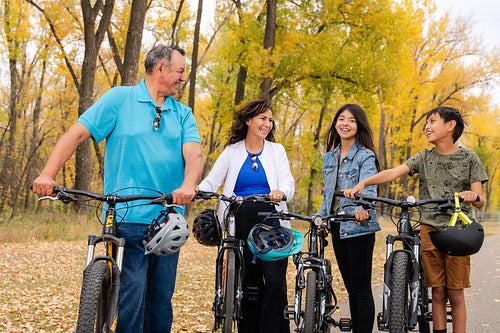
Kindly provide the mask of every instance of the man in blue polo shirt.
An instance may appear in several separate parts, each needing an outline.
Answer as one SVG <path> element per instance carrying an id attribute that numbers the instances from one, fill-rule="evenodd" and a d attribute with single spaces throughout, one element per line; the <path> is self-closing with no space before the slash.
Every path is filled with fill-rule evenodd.
<path id="1" fill-rule="evenodd" d="M 148 52 L 145 61 L 146 77 L 136 86 L 121 86 L 112 88 L 81 116 L 59 140 L 53 150 L 45 167 L 38 178 L 33 182 L 33 190 L 40 195 L 50 195 L 56 183 L 55 178 L 59 170 L 72 155 L 80 143 L 91 137 L 98 142 L 106 138 L 105 159 L 104 193 L 111 193 L 120 190 L 118 194 L 152 194 L 144 189 L 151 189 L 166 193 L 172 193 L 175 204 L 186 205 L 191 201 L 196 193 L 195 188 L 201 175 L 203 164 L 199 135 L 195 119 L 190 109 L 174 99 L 180 83 L 185 82 L 185 53 L 181 48 L 158 45 Z M 160 206 L 150 205 L 130 208 L 118 230 L 121 237 L 126 239 L 118 317 L 117 332 L 170 332 L 172 321 L 171 298 L 173 294 L 179 252 L 167 256 L 145 255 L 142 241 L 148 226 L 161 210 Z"/>

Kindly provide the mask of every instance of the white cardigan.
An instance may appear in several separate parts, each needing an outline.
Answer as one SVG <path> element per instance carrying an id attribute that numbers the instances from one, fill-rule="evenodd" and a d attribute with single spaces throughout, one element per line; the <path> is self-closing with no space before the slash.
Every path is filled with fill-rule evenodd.
<path id="1" fill-rule="evenodd" d="M 248 155 L 245 146 L 244 139 L 234 144 L 227 146 L 218 158 L 209 174 L 199 185 L 199 190 L 206 191 L 216 192 L 219 188 L 225 179 L 223 194 L 227 196 L 233 195 L 236 181 L 241 168 Z M 290 168 L 285 149 L 281 144 L 265 141 L 262 153 L 259 157 L 266 174 L 270 190 L 279 190 L 285 193 L 288 202 L 291 200 L 294 194 L 294 190 L 295 183 Z M 219 219 L 222 224 L 223 214 L 227 205 L 222 201 L 219 213 Z M 286 203 L 282 201 L 277 207 L 277 210 L 287 211 Z M 283 226 L 290 227 L 290 221 L 280 221 Z"/>

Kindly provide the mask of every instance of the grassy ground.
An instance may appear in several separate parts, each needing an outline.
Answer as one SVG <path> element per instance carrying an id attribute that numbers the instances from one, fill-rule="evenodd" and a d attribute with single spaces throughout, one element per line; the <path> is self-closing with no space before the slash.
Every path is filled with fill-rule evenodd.
<path id="1" fill-rule="evenodd" d="M 65 332 L 75 330 L 82 274 L 85 263 L 86 249 L 86 238 L 88 233 L 99 233 L 100 227 L 95 218 L 85 216 L 75 217 L 72 213 L 57 211 L 31 216 L 27 215 L 8 221 L 0 216 L 0 332 Z M 186 244 L 182 249 L 178 269 L 176 292 L 173 299 L 174 309 L 174 319 L 173 332 L 207 332 L 211 329 L 214 274 L 216 248 L 199 245 L 191 236 Z M 385 245 L 385 234 L 395 231 L 391 223 L 382 222 L 383 230 L 377 234 L 374 262 L 373 284 L 377 284 L 382 282 Z M 346 293 L 335 262 L 331 245 L 327 249 L 327 256 L 332 259 L 334 280 L 333 286 L 342 307 L 347 306 L 345 299 Z M 288 273 L 289 301 L 292 301 L 295 268 L 290 261 Z M 500 225 L 494 222 L 484 224 L 487 235 L 500 232 Z M 294 227 L 305 232 L 306 225 L 296 221 Z"/>

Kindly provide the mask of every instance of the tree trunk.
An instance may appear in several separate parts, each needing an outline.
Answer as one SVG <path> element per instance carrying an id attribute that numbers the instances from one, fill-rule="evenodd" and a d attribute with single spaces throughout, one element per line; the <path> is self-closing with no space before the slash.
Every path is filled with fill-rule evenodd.
<path id="1" fill-rule="evenodd" d="M 315 179 L 318 172 L 315 167 L 314 163 L 311 163 L 310 177 L 308 185 L 307 198 L 307 215 L 312 215 L 313 213 L 312 208 L 313 210 L 313 199 L 314 195 L 313 191 L 315 184 Z M 315 133 L 313 146 L 313 150 L 316 154 L 319 146 L 319 141 L 322 128 L 322 123 L 325 113 L 327 109 L 327 105 L 329 97 L 329 94 L 327 94 L 321 109 L 317 127 Z"/>
<path id="2" fill-rule="evenodd" d="M 198 62 L 198 55 L 199 41 L 201 21 L 202 16 L 203 0 L 198 0 L 198 6 L 197 15 L 194 34 L 193 47 L 192 55 L 191 60 L 191 68 L 189 78 L 189 88 L 188 105 L 192 110 L 194 114 L 195 98 L 196 82 L 196 78 Z"/>
<path id="3" fill-rule="evenodd" d="M 149 0 L 134 0 L 132 3 L 128 29 L 122 71 L 120 71 L 121 81 L 121 86 L 131 86 L 137 84 L 138 65 L 140 57 L 142 39 L 146 14 L 149 4 Z"/>
<path id="4" fill-rule="evenodd" d="M 270 58 L 271 58 L 275 44 L 276 25 L 277 5 L 277 0 L 267 0 L 266 23 L 264 39 L 264 48 L 267 52 L 267 55 L 269 58 L 267 62 L 268 70 L 269 74 L 263 78 L 261 85 L 261 89 L 262 97 L 268 98 L 272 97 L 270 95 L 271 86 L 272 70 L 274 68 L 274 64 Z"/>

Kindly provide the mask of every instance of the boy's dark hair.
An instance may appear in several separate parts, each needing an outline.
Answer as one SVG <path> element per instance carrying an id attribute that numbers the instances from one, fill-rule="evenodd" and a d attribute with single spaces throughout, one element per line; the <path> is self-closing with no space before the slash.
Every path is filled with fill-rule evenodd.
<path id="1" fill-rule="evenodd" d="M 462 116 L 456 109 L 449 107 L 437 107 L 428 112 L 427 111 L 426 120 L 433 114 L 438 113 L 444 121 L 446 123 L 454 119 L 456 123 L 453 134 L 453 141 L 454 143 L 459 139 L 462 134 L 464 130 L 464 120 Z"/>

